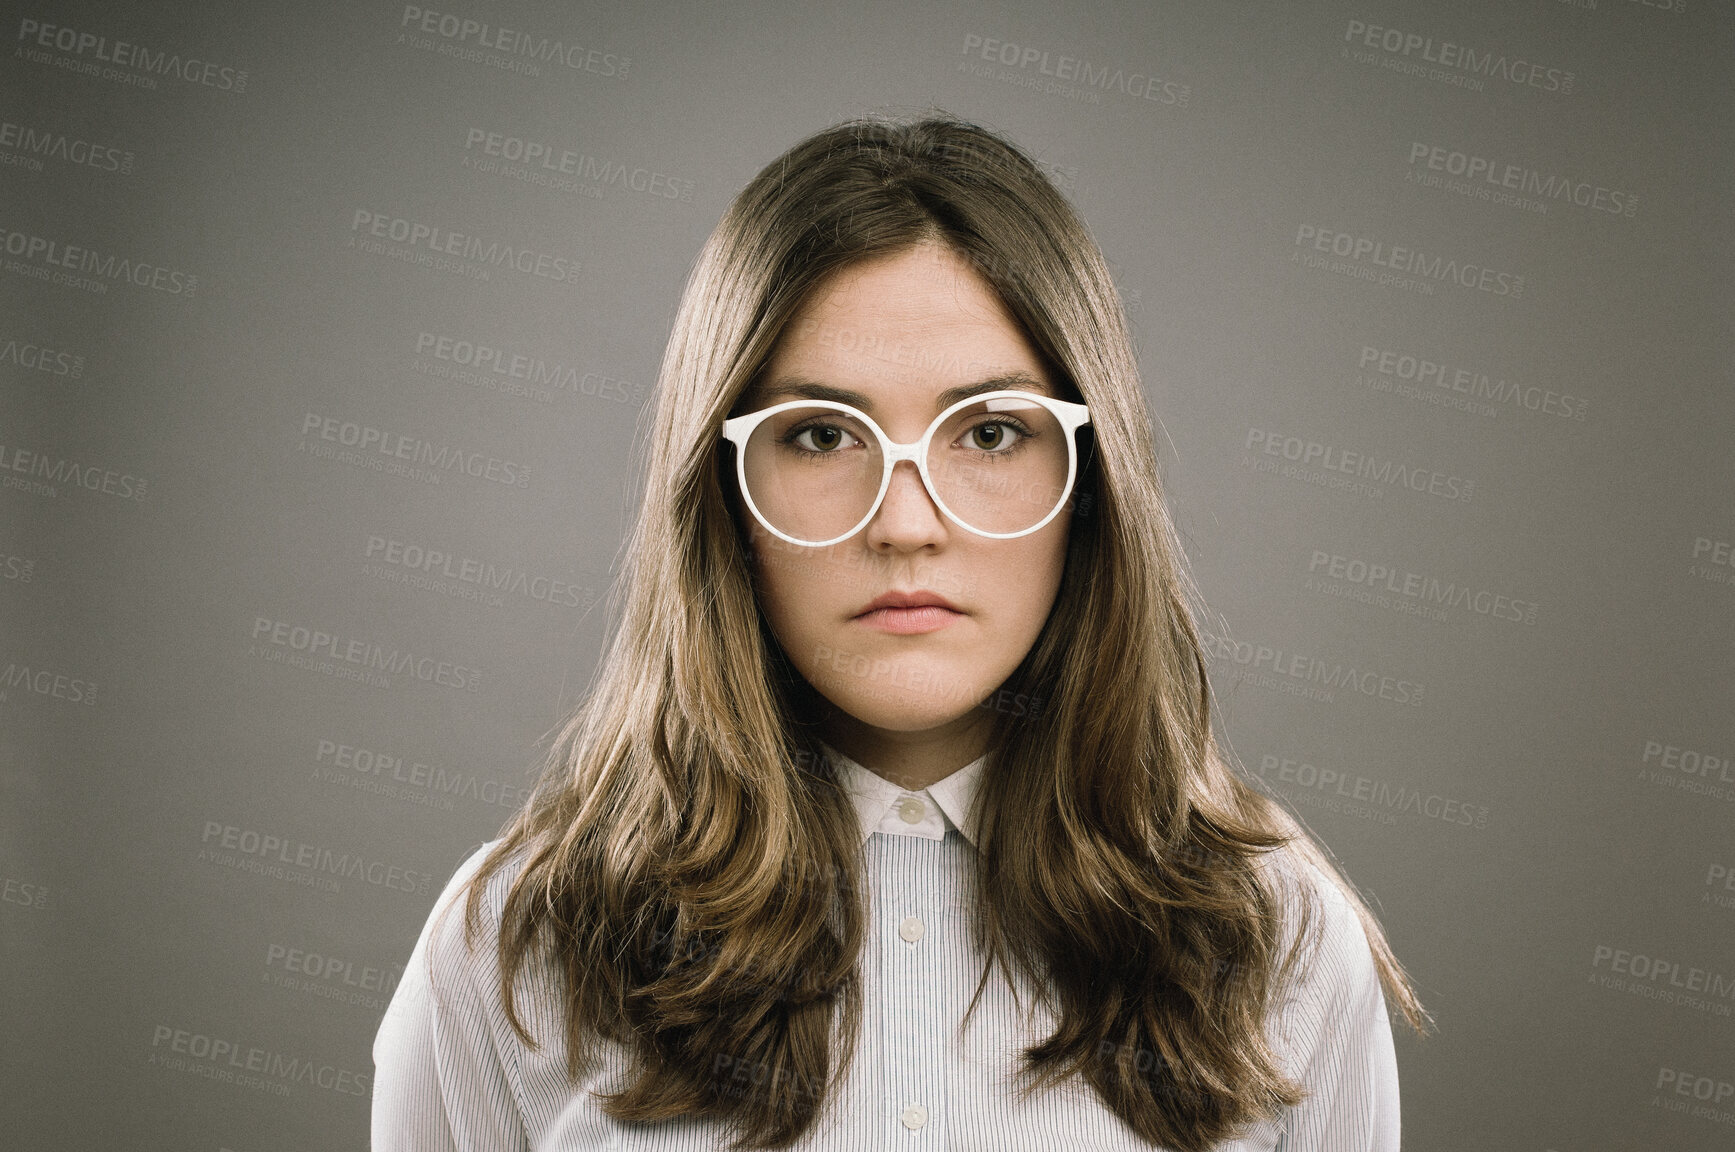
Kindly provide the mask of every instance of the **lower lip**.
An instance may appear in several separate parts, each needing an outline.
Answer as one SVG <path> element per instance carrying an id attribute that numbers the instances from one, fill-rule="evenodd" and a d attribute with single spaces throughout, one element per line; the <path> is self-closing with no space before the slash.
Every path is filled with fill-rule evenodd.
<path id="1" fill-rule="evenodd" d="M 949 625 L 964 614 L 934 605 L 926 605 L 917 607 L 878 609 L 853 618 L 868 627 L 884 632 L 896 634 L 917 634 L 937 631 Z"/>

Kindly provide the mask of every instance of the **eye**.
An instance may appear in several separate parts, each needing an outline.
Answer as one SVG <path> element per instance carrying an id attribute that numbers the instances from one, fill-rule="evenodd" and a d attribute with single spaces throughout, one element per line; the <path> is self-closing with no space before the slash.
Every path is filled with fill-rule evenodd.
<path id="1" fill-rule="evenodd" d="M 998 454 L 1008 451 L 1029 434 L 1028 429 L 1016 421 L 1004 417 L 993 420 L 988 420 L 974 425 L 965 431 L 964 437 L 967 446 L 987 453 Z"/>
<path id="2" fill-rule="evenodd" d="M 821 422 L 813 422 L 798 427 L 786 435 L 786 440 L 802 450 L 824 454 L 831 453 L 848 446 L 848 442 L 858 442 L 846 429 L 836 424 Z"/>

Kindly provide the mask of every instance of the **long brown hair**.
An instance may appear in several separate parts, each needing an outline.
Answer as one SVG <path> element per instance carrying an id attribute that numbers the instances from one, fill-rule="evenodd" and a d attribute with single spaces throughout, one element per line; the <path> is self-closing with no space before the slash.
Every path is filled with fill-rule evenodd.
<path id="1" fill-rule="evenodd" d="M 1339 885 L 1362 920 L 1388 1000 L 1420 1031 L 1427 1018 L 1372 913 L 1294 818 L 1235 771 L 1212 735 L 1210 686 L 1191 604 L 1197 604 L 1160 488 L 1154 437 L 1118 295 L 1097 247 L 1067 202 L 1020 149 L 986 129 L 939 114 L 912 121 L 860 120 L 820 131 L 765 167 L 733 201 L 694 265 L 662 364 L 645 463 L 645 495 L 610 605 L 620 615 L 596 683 L 554 741 L 542 780 L 469 884 L 465 941 L 477 930 L 487 877 L 518 861 L 499 929 L 501 992 L 512 1027 L 533 1045 L 514 1008 L 514 982 L 532 954 L 547 955 L 565 980 L 568 1072 L 579 1078 L 603 1036 L 631 1050 L 634 1075 L 602 1107 L 623 1122 L 706 1115 L 734 1125 L 738 1147 L 784 1147 L 808 1131 L 850 1064 L 862 1008 L 857 964 L 867 915 L 856 817 L 816 736 L 817 695 L 792 668 L 760 614 L 721 425 L 768 359 L 783 328 L 822 278 L 853 262 L 937 240 L 966 258 L 997 290 L 1065 391 L 1090 404 L 1064 575 L 1047 625 L 1003 690 L 1042 702 L 1038 709 L 997 713 L 978 801 L 978 938 L 986 958 L 972 1014 L 994 963 L 1029 977 L 1057 1012 L 1057 1030 L 1024 1052 L 1027 1091 L 1077 1073 L 1144 1139 L 1192 1152 L 1301 1100 L 1262 1032 L 1274 992 L 1301 953 L 1302 935 L 1283 948 L 1281 892 L 1260 859 L 1285 844 Z M 745 1061 L 758 1072 L 745 1090 L 710 1073 Z"/>

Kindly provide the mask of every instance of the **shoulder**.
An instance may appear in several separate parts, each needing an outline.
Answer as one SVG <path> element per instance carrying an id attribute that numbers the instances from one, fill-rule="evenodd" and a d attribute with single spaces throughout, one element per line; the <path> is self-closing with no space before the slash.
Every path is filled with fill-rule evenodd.
<path id="1" fill-rule="evenodd" d="M 444 1027 L 457 1020 L 476 1019 L 485 1012 L 484 992 L 493 985 L 501 901 L 485 901 L 480 934 L 466 945 L 463 929 L 466 888 L 498 841 L 491 841 L 470 852 L 446 883 L 425 920 L 377 1031 L 374 1049 L 376 1067 L 398 1069 L 406 1076 L 412 1067 L 424 1067 L 439 1044 Z"/>
<path id="2" fill-rule="evenodd" d="M 506 900 L 521 863 L 522 853 L 515 854 L 484 878 L 480 875 L 486 861 L 502 841 L 495 839 L 480 845 L 461 862 L 434 903 L 418 943 L 415 960 L 424 966 L 428 986 L 437 1005 L 450 1008 L 456 999 L 472 1003 L 490 993 L 497 997 L 499 980 L 498 949 Z M 478 887 L 476 920 L 473 929 L 466 931 L 471 889 Z"/>
<path id="3" fill-rule="evenodd" d="M 1378 966 L 1362 916 L 1360 895 L 1345 887 L 1326 857 L 1312 843 L 1292 843 L 1272 853 L 1269 863 L 1279 892 L 1285 945 L 1294 940 L 1306 904 L 1310 917 L 1294 966 L 1274 989 L 1267 1007 L 1266 1038 L 1282 1069 L 1302 1089 L 1303 1098 L 1282 1117 L 1281 1148 L 1359 1149 L 1368 1152 L 1396 1152 L 1400 1144 L 1396 1055 Z"/>
<path id="4" fill-rule="evenodd" d="M 1377 966 L 1358 907 L 1336 877 L 1313 861 L 1304 850 L 1289 844 L 1266 855 L 1263 864 L 1277 900 L 1281 929 L 1281 959 L 1299 939 L 1297 962 L 1284 986 L 1282 999 L 1288 1004 L 1303 999 L 1322 1006 L 1345 1007 L 1364 999 L 1380 985 Z"/>
<path id="5" fill-rule="evenodd" d="M 480 876 L 483 866 L 502 842 L 497 838 L 478 846 L 459 864 L 435 903 L 429 920 L 437 918 L 454 904 L 462 905 L 477 882 L 481 884 L 480 902 L 483 910 L 493 912 L 494 916 L 483 919 L 497 919 L 502 910 L 523 853 L 515 854 L 485 878 Z"/>

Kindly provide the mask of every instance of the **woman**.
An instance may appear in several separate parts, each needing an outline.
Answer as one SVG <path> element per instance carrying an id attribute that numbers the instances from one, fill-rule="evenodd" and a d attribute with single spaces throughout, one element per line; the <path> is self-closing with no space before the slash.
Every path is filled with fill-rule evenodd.
<path id="1" fill-rule="evenodd" d="M 1117 296 L 1098 250 L 1071 209 L 1025 155 L 993 133 L 949 118 L 845 123 L 808 139 L 765 168 L 732 203 L 692 272 L 662 367 L 645 497 L 623 572 L 624 614 L 594 691 L 563 731 L 532 801 L 455 874 L 423 932 L 376 1040 L 375 1149 L 770 1148 L 1397 1149 L 1397 1088 L 1387 996 L 1418 1030 L 1427 1021 L 1376 920 L 1297 823 L 1234 771 L 1212 739 L 1206 675 L 1179 552 L 1160 492 L 1150 421 Z"/>

